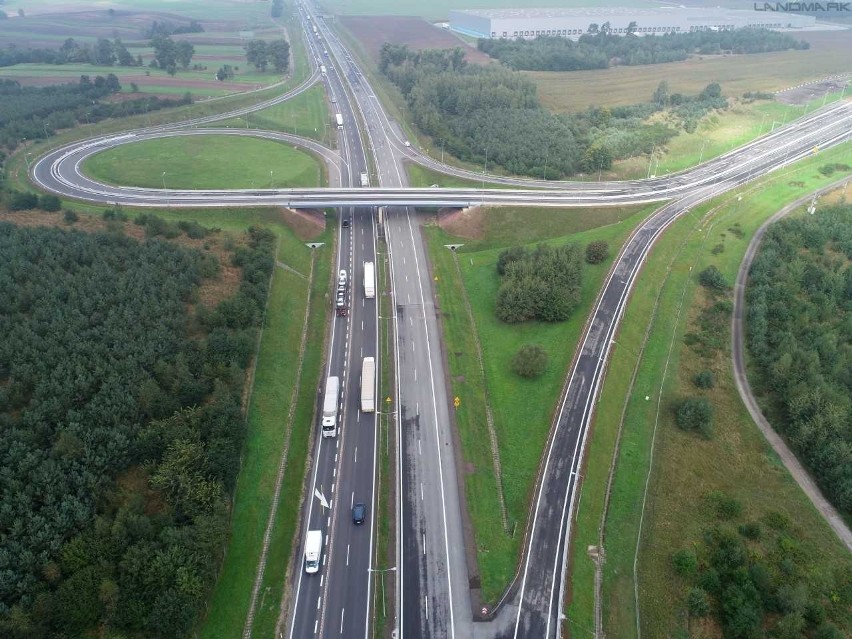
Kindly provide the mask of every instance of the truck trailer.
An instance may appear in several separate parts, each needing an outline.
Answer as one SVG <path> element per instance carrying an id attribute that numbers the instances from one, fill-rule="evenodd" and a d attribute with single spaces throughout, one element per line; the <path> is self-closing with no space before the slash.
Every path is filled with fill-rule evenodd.
<path id="1" fill-rule="evenodd" d="M 319 571 L 321 561 L 323 538 L 322 530 L 309 530 L 306 535 L 304 564 L 305 572 L 309 574 L 313 574 Z"/>
<path id="2" fill-rule="evenodd" d="M 343 128 L 343 119 L 342 114 L 338 113 L 336 115 L 335 113 L 335 118 L 337 125 L 338 130 Z"/>
<path id="3" fill-rule="evenodd" d="M 325 65 L 320 65 L 320 71 L 323 76 L 327 75 L 327 69 Z"/>
<path id="4" fill-rule="evenodd" d="M 375 358 L 366 356 L 363 360 L 361 376 L 361 411 L 366 413 L 369 412 L 375 412 Z"/>
<path id="5" fill-rule="evenodd" d="M 365 298 L 370 299 L 375 298 L 375 277 L 374 262 L 364 262 L 364 290 Z"/>
<path id="6" fill-rule="evenodd" d="M 361 187 L 369 187 L 370 185 L 369 176 L 367 172 L 361 172 L 360 177 Z"/>
<path id="7" fill-rule="evenodd" d="M 337 436 L 337 415 L 339 399 L 339 378 L 335 376 L 331 376 L 327 378 L 321 423 L 322 436 L 326 438 Z"/>

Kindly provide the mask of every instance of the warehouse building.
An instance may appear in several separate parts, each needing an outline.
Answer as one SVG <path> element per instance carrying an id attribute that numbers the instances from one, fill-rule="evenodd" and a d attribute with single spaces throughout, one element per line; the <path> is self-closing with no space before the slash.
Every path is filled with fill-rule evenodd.
<path id="1" fill-rule="evenodd" d="M 718 8 L 690 8 L 666 7 L 654 9 L 622 8 L 599 8 L 508 9 L 496 10 L 453 10 L 448 13 L 450 30 L 478 38 L 534 38 L 541 35 L 567 37 L 575 40 L 591 30 L 606 29 L 615 34 L 627 34 L 633 22 L 635 35 L 683 33 L 706 30 L 718 31 L 743 28 L 796 29 L 811 27 L 815 24 L 815 16 L 768 11 L 753 11 Z"/>

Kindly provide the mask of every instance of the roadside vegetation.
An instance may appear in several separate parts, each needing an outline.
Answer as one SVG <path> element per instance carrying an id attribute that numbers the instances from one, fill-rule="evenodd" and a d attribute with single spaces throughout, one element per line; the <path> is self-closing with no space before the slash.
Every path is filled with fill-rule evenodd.
<path id="1" fill-rule="evenodd" d="M 36 637 L 61 630 L 81 635 L 98 627 L 156 635 L 186 632 L 195 624 L 213 587 L 226 538 L 230 498 L 244 433 L 240 399 L 264 305 L 272 262 L 272 234 L 253 228 L 242 241 L 228 240 L 227 265 L 204 245 L 191 249 L 156 240 L 138 241 L 123 234 L 123 223 L 113 210 L 106 232 L 92 233 L 1 224 L 3 265 L 18 274 L 13 286 L 2 294 L 6 303 L 0 315 L 6 337 L 0 357 L 0 418 L 4 422 L 2 520 L 6 578 L 0 596 L 0 623 L 4 636 Z M 224 288 L 216 282 L 227 267 L 232 285 Z M 209 233 L 200 226 L 192 229 L 197 237 Z"/>
<path id="2" fill-rule="evenodd" d="M 609 636 L 636 637 L 639 622 L 644 636 L 705 637 L 752 637 L 767 631 L 778 637 L 847 636 L 852 628 L 850 578 L 852 563 L 845 549 L 780 464 L 741 404 L 730 373 L 730 288 L 750 237 L 761 223 L 785 203 L 831 181 L 818 168 L 839 162 L 849 148 L 832 149 L 744 190 L 701 206 L 671 227 L 652 252 L 635 289 L 660 291 L 654 295 L 633 295 L 617 337 L 591 435 L 572 548 L 571 598 L 566 621 L 572 632 L 594 631 L 595 561 L 603 557 L 603 631 Z M 685 402 L 693 404 L 685 419 L 678 415 Z M 710 429 L 680 426 L 710 424 Z"/>
<path id="3" fill-rule="evenodd" d="M 818 215 L 782 220 L 768 229 L 750 272 L 747 288 L 747 330 L 752 376 L 771 410 L 773 425 L 791 444 L 824 492 L 839 510 L 849 516 L 852 512 L 852 435 L 849 431 L 852 390 L 852 346 L 849 319 L 852 303 L 852 206 L 846 205 L 821 210 Z"/>
<path id="4" fill-rule="evenodd" d="M 691 55 L 749 54 L 809 48 L 807 41 L 798 41 L 788 34 L 762 29 L 740 29 L 732 31 L 703 31 L 688 33 L 649 34 L 635 35 L 639 30 L 635 22 L 628 26 L 628 35 L 612 33 L 608 22 L 589 24 L 588 32 L 575 41 L 561 36 L 540 36 L 533 39 L 478 39 L 477 48 L 514 70 L 543 71 L 571 71 L 608 68 L 612 65 L 642 65 L 666 63 L 685 60 Z"/>
<path id="5" fill-rule="evenodd" d="M 130 143 L 96 154 L 83 164 L 83 170 L 91 177 L 108 183 L 150 188 L 189 189 L 266 188 L 279 187 L 308 187 L 321 185 L 323 172 L 319 161 L 309 154 L 278 142 L 261 139 L 211 135 L 197 136 L 189 135 Z M 232 158 L 245 158 L 235 163 Z"/>
<path id="6" fill-rule="evenodd" d="M 502 222 L 495 225 L 493 238 L 487 230 L 482 236 L 480 249 L 473 242 L 454 252 L 443 245 L 468 242 L 464 237 L 453 237 L 437 227 L 426 227 L 429 255 L 437 279 L 435 285 L 449 370 L 450 396 L 460 398 L 460 406 L 453 411 L 461 442 L 461 454 L 466 466 L 464 478 L 466 500 L 475 535 L 482 603 L 494 604 L 514 575 L 538 462 L 573 349 L 612 257 L 598 264 L 585 266 L 578 307 L 567 322 L 530 322 L 509 326 L 495 317 L 495 301 L 501 280 L 496 267 L 502 250 L 515 244 L 510 234 L 504 235 Z M 514 209 L 508 213 L 516 228 L 524 227 L 530 242 L 544 241 L 553 248 L 574 244 L 584 246 L 593 241 L 605 241 L 611 246 L 620 246 L 632 228 L 652 210 L 652 206 L 615 211 L 610 218 L 599 219 L 593 210 L 554 210 Z M 539 349 L 532 348 L 533 377 L 520 376 L 513 367 L 513 360 L 526 345 L 539 347 L 547 358 L 543 368 Z M 490 405 L 502 474 L 496 475 L 485 405 Z M 482 369 L 478 357 L 478 347 L 482 352 Z M 503 210 L 493 209 L 485 218 Z M 466 307 L 469 302 L 473 323 Z"/>

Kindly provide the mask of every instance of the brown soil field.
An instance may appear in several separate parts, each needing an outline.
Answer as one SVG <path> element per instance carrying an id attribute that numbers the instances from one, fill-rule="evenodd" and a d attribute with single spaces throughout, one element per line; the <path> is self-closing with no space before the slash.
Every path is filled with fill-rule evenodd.
<path id="1" fill-rule="evenodd" d="M 484 221 L 485 210 L 480 207 L 474 207 L 465 209 L 441 209 L 437 215 L 437 222 L 440 228 L 455 236 L 472 239 L 481 239 L 484 235 L 485 219 Z"/>
<path id="2" fill-rule="evenodd" d="M 456 37 L 452 32 L 436 26 L 424 19 L 413 17 L 341 16 L 339 19 L 356 38 L 373 61 L 378 62 L 381 47 L 386 41 L 395 44 L 404 44 L 415 50 L 430 49 L 450 49 L 459 47 L 466 51 L 466 60 L 471 63 L 484 64 L 490 62 L 490 58 Z"/>
<path id="3" fill-rule="evenodd" d="M 304 241 L 308 241 L 312 240 L 321 234 L 325 229 L 326 224 L 323 212 L 317 209 L 296 209 L 282 208 L 281 213 L 282 219 L 287 226 L 295 233 L 298 238 Z"/>

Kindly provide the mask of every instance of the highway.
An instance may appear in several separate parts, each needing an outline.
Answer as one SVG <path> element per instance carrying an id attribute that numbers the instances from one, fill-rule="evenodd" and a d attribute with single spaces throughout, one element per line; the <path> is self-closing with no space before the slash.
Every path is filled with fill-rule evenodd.
<path id="1" fill-rule="evenodd" d="M 30 168 L 31 179 L 46 191 L 81 200 L 153 207 L 249 206 L 274 205 L 309 208 L 336 206 L 353 221 L 349 228 L 340 227 L 337 268 L 348 270 L 349 317 L 333 317 L 329 343 L 327 374 L 342 377 L 341 434 L 335 439 L 317 438 L 302 528 L 324 530 L 323 568 L 315 576 L 296 571 L 288 637 L 369 637 L 370 568 L 397 571 L 397 628 L 400 637 L 482 637 L 549 638 L 559 636 L 570 533 L 580 464 L 612 341 L 635 279 L 653 243 L 673 221 L 698 203 L 852 137 L 852 104 L 839 103 L 820 109 L 743 147 L 680 174 L 640 181 L 547 183 L 486 176 L 524 189 L 409 189 L 401 163 L 406 160 L 427 163 L 460 176 L 485 180 L 483 175 L 443 166 L 405 146 L 398 126 L 389 119 L 354 60 L 324 22 L 301 8 L 311 56 L 328 62 L 328 76 L 311 75 L 309 83 L 322 79 L 344 123 L 339 133 L 339 152 L 284 134 L 241 129 L 215 130 L 215 134 L 254 135 L 300 146 L 321 157 L 331 167 L 332 187 L 324 189 L 252 189 L 203 191 L 129 188 L 100 184 L 82 174 L 81 166 L 87 156 L 114 146 L 166 135 L 210 135 L 214 130 L 191 128 L 235 115 L 228 114 L 73 143 L 40 157 Z M 639 227 L 623 247 L 600 294 L 570 374 L 544 455 L 528 524 L 519 574 L 498 609 L 482 619 L 471 610 L 452 436 L 438 328 L 424 244 L 412 206 L 528 205 L 557 207 L 618 205 L 669 201 Z M 384 222 L 394 305 L 392 321 L 395 344 L 397 451 L 397 566 L 373 566 L 374 536 L 375 419 L 359 411 L 360 363 L 364 356 L 377 356 L 378 319 L 375 300 L 365 300 L 360 285 L 364 262 L 386 258 L 376 254 L 376 206 L 388 207 Z M 349 514 L 352 501 L 368 502 L 367 523 L 355 527 Z M 378 178 L 378 187 L 355 188 L 361 171 Z M 368 143 L 372 164 L 362 143 Z"/>

